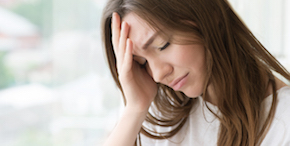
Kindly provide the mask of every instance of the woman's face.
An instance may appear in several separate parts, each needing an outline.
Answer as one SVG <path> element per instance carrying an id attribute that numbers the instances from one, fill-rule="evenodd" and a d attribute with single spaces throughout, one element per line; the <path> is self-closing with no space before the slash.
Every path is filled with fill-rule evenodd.
<path id="1" fill-rule="evenodd" d="M 133 50 L 134 60 L 140 64 L 145 66 L 149 75 L 153 78 L 155 82 L 161 83 L 170 87 L 176 91 L 180 91 L 189 97 L 196 97 L 202 94 L 205 82 L 206 70 L 205 55 L 205 51 L 204 46 L 200 43 L 185 45 L 175 44 L 168 42 L 170 40 L 165 40 L 146 24 L 146 22 L 139 17 L 133 13 L 128 13 L 123 19 L 123 21 L 127 22 L 130 27 L 129 37 L 133 43 Z M 172 38 L 181 38 L 173 34 Z"/>

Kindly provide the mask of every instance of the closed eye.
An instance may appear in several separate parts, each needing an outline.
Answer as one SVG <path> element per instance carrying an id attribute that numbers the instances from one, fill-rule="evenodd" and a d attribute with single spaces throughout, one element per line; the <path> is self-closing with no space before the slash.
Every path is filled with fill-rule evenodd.
<path id="1" fill-rule="evenodd" d="M 168 41 L 163 47 L 159 48 L 160 50 L 161 51 L 167 48 L 170 44 Z"/>
<path id="2" fill-rule="evenodd" d="M 147 61 L 146 59 L 138 56 L 133 55 L 133 60 L 137 62 L 142 68 L 145 67 L 146 67 Z"/>
<path id="3" fill-rule="evenodd" d="M 147 59 L 142 65 L 141 63 L 141 67 L 144 68 L 145 68 L 147 64 Z"/>

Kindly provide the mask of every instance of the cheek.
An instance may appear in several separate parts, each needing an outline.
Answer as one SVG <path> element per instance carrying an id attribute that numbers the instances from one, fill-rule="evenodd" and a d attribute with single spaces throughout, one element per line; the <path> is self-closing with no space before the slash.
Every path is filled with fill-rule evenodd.
<path id="1" fill-rule="evenodd" d="M 173 57 L 174 59 L 179 61 L 179 63 L 184 65 L 188 67 L 189 68 L 193 68 L 197 70 L 199 70 L 205 68 L 205 49 L 200 45 L 190 45 L 192 46 L 188 46 L 180 47 L 179 50 L 181 51 L 176 52 Z"/>

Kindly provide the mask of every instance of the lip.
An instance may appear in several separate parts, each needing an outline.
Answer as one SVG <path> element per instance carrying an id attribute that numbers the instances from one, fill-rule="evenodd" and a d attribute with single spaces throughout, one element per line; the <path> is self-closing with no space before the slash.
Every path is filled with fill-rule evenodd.
<path id="1" fill-rule="evenodd" d="M 185 83 L 188 75 L 190 73 L 187 73 L 187 74 L 181 77 L 176 79 L 169 84 L 168 86 L 169 86 L 175 90 L 179 90 Z"/>

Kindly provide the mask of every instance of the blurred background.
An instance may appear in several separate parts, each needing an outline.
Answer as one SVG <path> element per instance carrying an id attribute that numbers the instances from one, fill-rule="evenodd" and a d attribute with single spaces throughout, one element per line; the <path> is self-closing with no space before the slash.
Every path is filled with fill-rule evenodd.
<path id="1" fill-rule="evenodd" d="M 112 79 L 105 60 L 100 35 L 100 22 L 102 10 L 105 4 L 106 0 L 0 0 L 0 146 L 97 146 L 102 144 L 105 138 L 110 132 L 118 119 L 122 102 L 120 94 Z M 290 70 L 290 0 L 230 0 L 233 6 L 256 36 L 276 58 Z"/>

